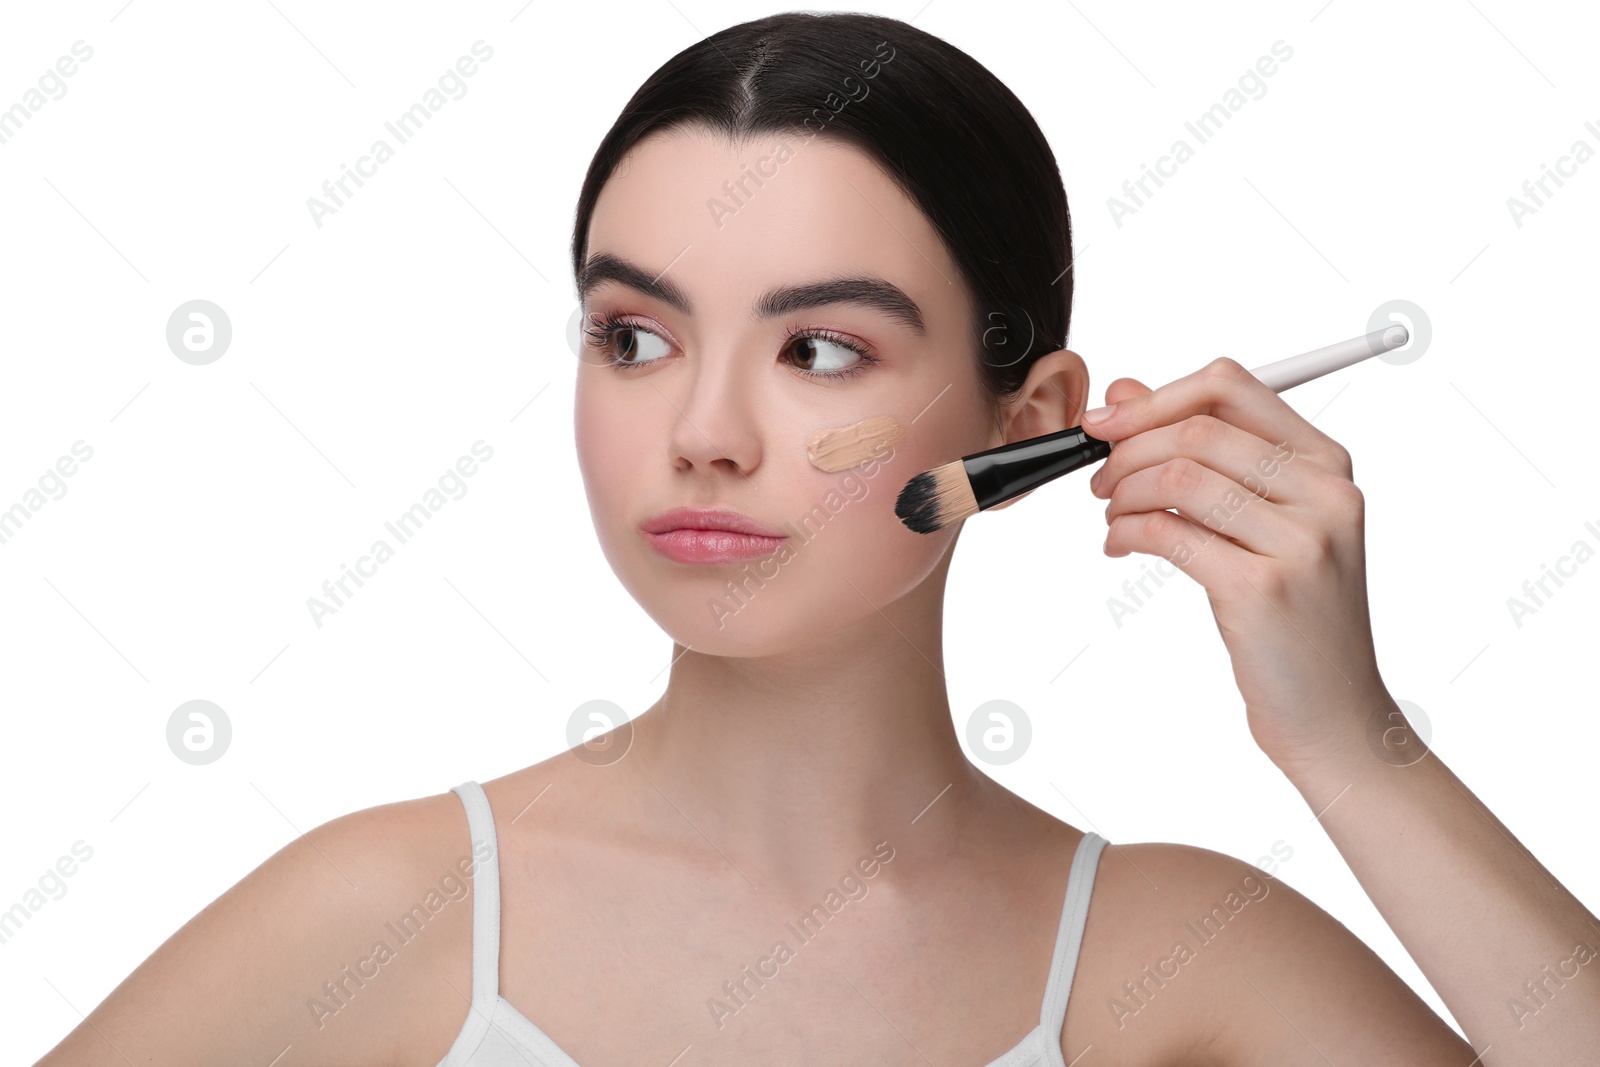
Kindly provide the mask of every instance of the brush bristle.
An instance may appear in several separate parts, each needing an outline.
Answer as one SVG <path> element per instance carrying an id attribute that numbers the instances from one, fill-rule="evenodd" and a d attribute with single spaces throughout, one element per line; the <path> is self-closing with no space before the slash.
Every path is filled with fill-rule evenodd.
<path id="1" fill-rule="evenodd" d="M 919 474 L 908 482 L 897 498 L 895 512 L 905 525 L 914 532 L 929 534 L 975 514 L 979 509 L 962 460 L 956 461 Z"/>

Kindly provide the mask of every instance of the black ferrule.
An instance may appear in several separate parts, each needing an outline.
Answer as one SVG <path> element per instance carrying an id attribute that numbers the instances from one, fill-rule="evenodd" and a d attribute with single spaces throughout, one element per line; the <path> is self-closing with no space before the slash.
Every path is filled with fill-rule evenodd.
<path id="1" fill-rule="evenodd" d="M 1001 446 L 963 457 L 964 468 L 980 510 L 1002 503 L 1062 475 L 1102 459 L 1110 454 L 1112 444 L 1089 436 L 1079 426 L 1070 429 Z"/>

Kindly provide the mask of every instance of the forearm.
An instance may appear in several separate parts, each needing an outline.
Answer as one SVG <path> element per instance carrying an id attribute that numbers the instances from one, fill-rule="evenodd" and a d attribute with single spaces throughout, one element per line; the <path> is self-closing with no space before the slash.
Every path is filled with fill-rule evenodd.
<path id="1" fill-rule="evenodd" d="M 1306 800 L 1374 904 L 1436 990 L 1487 1067 L 1577 1062 L 1600 1047 L 1600 922 L 1543 867 L 1431 751 L 1409 766 L 1387 762 L 1354 732 L 1341 749 L 1320 759 L 1278 764 Z"/>

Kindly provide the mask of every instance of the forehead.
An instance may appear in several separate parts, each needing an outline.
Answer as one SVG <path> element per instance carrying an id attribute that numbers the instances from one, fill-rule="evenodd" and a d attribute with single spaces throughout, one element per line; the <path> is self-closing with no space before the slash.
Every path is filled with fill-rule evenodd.
<path id="1" fill-rule="evenodd" d="M 746 310 L 755 294 L 776 286 L 870 272 L 900 286 L 922 306 L 932 328 L 941 310 L 963 307 L 958 272 L 939 237 L 917 207 L 863 151 L 838 142 L 792 133 L 760 133 L 737 143 L 715 131 L 695 127 L 656 132 L 636 145 L 600 193 L 589 227 L 587 254 L 610 251 L 652 272 L 670 269 L 670 276 L 692 299 L 696 312 Z"/>

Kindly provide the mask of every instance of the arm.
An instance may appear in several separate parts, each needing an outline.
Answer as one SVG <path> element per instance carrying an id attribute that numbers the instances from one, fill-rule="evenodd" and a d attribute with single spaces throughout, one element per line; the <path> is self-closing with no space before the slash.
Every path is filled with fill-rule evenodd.
<path id="1" fill-rule="evenodd" d="M 1478 1067 L 1474 1051 L 1364 941 L 1287 883 L 1227 854 L 1187 846 L 1169 850 L 1171 863 L 1138 862 L 1162 885 L 1175 890 L 1163 904 L 1163 926 L 1179 930 L 1195 956 L 1165 969 L 1177 972 L 1151 1002 L 1187 1020 L 1191 1044 L 1164 1061 L 1189 1067 L 1340 1067 Z M 1116 1047 L 1098 1062 L 1121 1062 Z M 1177 997 L 1193 998 L 1195 1005 L 1184 1005 Z M 1191 968 L 1197 979 L 1182 977 Z"/>
<path id="2" fill-rule="evenodd" d="M 1600 923 L 1509 831 L 1432 752 L 1389 763 L 1377 758 L 1353 730 L 1342 746 L 1331 746 L 1320 758 L 1298 757 L 1278 764 L 1311 807 L 1374 904 L 1441 997 L 1487 1066 L 1581 1062 L 1600 1048 Z M 1392 707 L 1393 722 L 1404 723 L 1400 709 Z"/>
<path id="3" fill-rule="evenodd" d="M 331 821 L 290 842 L 183 925 L 134 970 L 71 1032 L 38 1062 L 38 1067 L 113 1067 L 159 1063 L 176 1067 L 246 1064 L 280 1067 L 354 1067 L 395 1063 L 450 1029 L 416 1008 L 418 981 L 440 986 L 427 999 L 458 1028 L 468 1006 L 442 984 L 447 977 L 464 993 L 469 987 L 465 955 L 454 967 L 441 964 L 437 950 L 448 940 L 465 945 L 471 903 L 457 904 L 428 925 L 450 925 L 425 944 L 405 948 L 342 1006 L 325 991 L 324 982 L 346 980 L 340 969 L 371 956 L 376 940 L 394 941 L 383 922 L 405 914 L 447 861 L 437 848 L 420 849 L 419 828 L 451 809 L 427 798 L 356 812 Z M 335 1012 L 313 1010 L 313 1002 L 336 1005 Z M 427 1021 L 421 1042 L 414 1032 Z"/>
<path id="4" fill-rule="evenodd" d="M 1067 1062 L 1084 1053 L 1077 1067 L 1149 1065 L 1206 1067 L 1468 1067 L 1476 1057 L 1466 1042 L 1366 945 L 1339 922 L 1285 882 L 1241 860 L 1207 849 L 1175 844 L 1135 843 L 1105 850 L 1066 1023 L 1074 1042 L 1063 1047 Z"/>
<path id="5" fill-rule="evenodd" d="M 1109 497 L 1107 553 L 1138 551 L 1163 555 L 1205 587 L 1240 690 L 1252 737 L 1306 798 L 1377 907 L 1440 995 L 1488 1067 L 1554 1064 L 1600 1047 L 1600 933 L 1593 915 L 1546 871 L 1431 753 L 1407 767 L 1367 744 L 1370 736 L 1404 731 L 1404 720 L 1377 671 L 1367 600 L 1363 537 L 1364 499 L 1352 480 L 1350 454 L 1234 361 L 1223 359 L 1155 391 L 1124 378 L 1107 389 L 1110 413 L 1085 412 L 1085 429 L 1117 445 L 1090 485 L 1096 496 Z"/>

